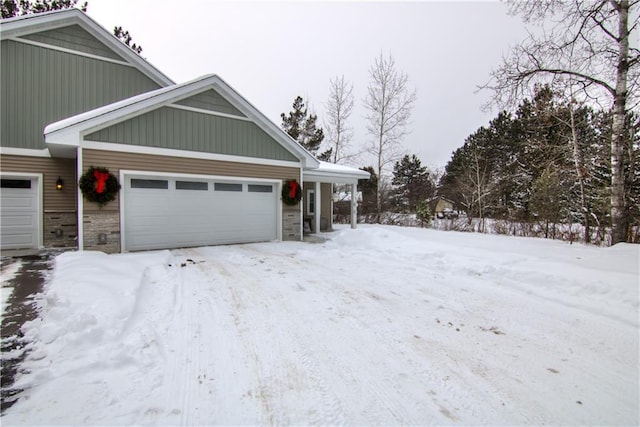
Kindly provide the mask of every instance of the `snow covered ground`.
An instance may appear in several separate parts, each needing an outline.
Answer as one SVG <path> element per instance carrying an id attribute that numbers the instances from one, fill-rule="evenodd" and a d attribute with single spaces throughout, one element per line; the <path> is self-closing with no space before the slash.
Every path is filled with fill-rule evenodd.
<path id="1" fill-rule="evenodd" d="M 0 270 L 0 313 L 4 313 L 6 308 L 8 307 L 9 300 L 13 292 L 13 288 L 9 284 L 10 280 L 14 278 L 17 273 L 20 269 L 22 264 L 19 260 L 2 266 Z"/>
<path id="2" fill-rule="evenodd" d="M 321 244 L 289 242 L 227 246 L 116 255 L 89 252 L 60 254 L 42 302 L 42 318 L 27 325 L 26 334 L 35 344 L 25 367 L 31 370 L 15 384 L 28 390 L 2 418 L 2 425 L 64 424 L 107 425 L 271 425 L 531 424 L 639 425 L 639 245 L 621 245 L 605 249 L 555 241 L 382 226 L 364 226 L 328 234 L 329 240 Z"/>

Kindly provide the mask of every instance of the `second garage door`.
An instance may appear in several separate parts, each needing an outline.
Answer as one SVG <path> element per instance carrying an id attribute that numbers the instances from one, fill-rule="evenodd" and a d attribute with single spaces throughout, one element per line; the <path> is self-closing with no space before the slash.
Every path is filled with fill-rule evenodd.
<path id="1" fill-rule="evenodd" d="M 201 179 L 190 177 L 175 177 L 126 175 L 124 181 L 124 239 L 126 251 L 172 248 L 267 241 L 277 239 L 277 191 L 275 183 L 240 181 L 229 179 Z"/>
<path id="2" fill-rule="evenodd" d="M 39 244 L 40 223 L 39 218 L 38 193 L 38 178 L 28 177 L 2 176 L 0 190 L 0 248 L 5 249 L 37 248 Z"/>

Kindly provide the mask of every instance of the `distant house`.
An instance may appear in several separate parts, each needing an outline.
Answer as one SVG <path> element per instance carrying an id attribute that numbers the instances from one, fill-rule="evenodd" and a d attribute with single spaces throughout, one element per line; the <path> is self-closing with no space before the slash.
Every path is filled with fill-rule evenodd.
<path id="1" fill-rule="evenodd" d="M 313 216 L 313 232 L 319 231 L 321 214 L 329 208 L 332 183 L 348 184 L 351 192 L 355 192 L 358 179 L 370 177 L 366 171 L 319 162 L 217 75 L 206 75 L 178 85 L 77 8 L 0 20 L 1 123 L 0 146 L 0 249 L 69 247 L 115 252 L 275 240 L 302 240 L 303 216 Z M 77 182 L 93 167 L 107 170 L 117 180 L 114 201 L 101 205 L 84 197 Z M 303 202 L 292 206 L 282 202 L 282 196 L 293 180 L 304 187 Z M 104 173 L 95 175 L 95 192 L 103 193 Z"/>
<path id="2" fill-rule="evenodd" d="M 458 216 L 456 211 L 454 211 L 454 203 L 451 201 L 443 197 L 437 196 L 431 200 L 430 205 L 431 209 L 433 213 L 436 218 L 450 218 Z"/>

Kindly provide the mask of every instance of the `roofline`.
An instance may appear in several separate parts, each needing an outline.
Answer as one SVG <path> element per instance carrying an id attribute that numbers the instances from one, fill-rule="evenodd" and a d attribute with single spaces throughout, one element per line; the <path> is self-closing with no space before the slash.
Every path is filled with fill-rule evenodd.
<path id="1" fill-rule="evenodd" d="M 53 151 L 58 151 L 64 146 L 71 148 L 79 146 L 83 135 L 96 131 L 144 113 L 189 97 L 208 89 L 215 89 L 233 105 L 250 119 L 254 121 L 259 127 L 286 149 L 294 154 L 301 162 L 303 167 L 318 167 L 320 163 L 313 156 L 251 104 L 223 80 L 216 75 L 206 75 L 178 85 L 169 86 L 141 94 L 64 119 L 46 126 L 44 130 L 45 141 Z"/>
<path id="2" fill-rule="evenodd" d="M 75 24 L 79 25 L 97 39 L 112 49 L 126 60 L 131 63 L 143 73 L 161 86 L 168 86 L 176 83 L 149 62 L 129 48 L 116 37 L 85 13 L 76 8 L 67 9 L 19 16 L 0 20 L 0 40 L 10 39 L 34 33 L 63 27 Z"/>

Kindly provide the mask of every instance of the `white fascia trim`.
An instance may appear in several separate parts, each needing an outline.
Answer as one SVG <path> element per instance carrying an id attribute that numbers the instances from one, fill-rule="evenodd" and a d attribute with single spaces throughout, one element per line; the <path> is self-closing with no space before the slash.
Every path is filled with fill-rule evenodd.
<path id="1" fill-rule="evenodd" d="M 250 157 L 212 153 L 190 151 L 132 145 L 93 141 L 82 141 L 81 146 L 86 149 L 90 149 L 140 154 L 145 154 L 195 159 L 212 160 L 240 163 L 288 167 L 297 168 L 301 168 L 300 162 Z"/>
<path id="2" fill-rule="evenodd" d="M 120 171 L 121 177 L 128 176 L 149 176 L 173 178 L 205 179 L 229 182 L 258 183 L 281 184 L 282 180 L 271 178 L 264 178 L 242 177 L 219 175 L 198 174 L 186 173 L 178 173 L 162 171 L 146 171 L 128 170 L 124 169 Z"/>
<path id="3" fill-rule="evenodd" d="M 176 104 L 169 104 L 165 106 L 167 107 L 189 111 L 204 114 L 222 117 L 232 119 L 245 121 L 252 122 L 252 120 L 246 117 L 225 113 L 219 112 L 187 106 Z"/>
<path id="4" fill-rule="evenodd" d="M 37 234 L 37 243 L 38 249 L 42 249 L 44 247 L 43 238 L 43 229 L 44 225 L 43 221 L 44 207 L 44 200 L 43 196 L 44 192 L 43 185 L 43 174 L 41 173 L 6 172 L 0 171 L 0 177 L 23 178 L 36 178 L 38 182 L 37 187 L 37 201 L 38 205 L 37 218 L 38 227 Z"/>
<path id="5" fill-rule="evenodd" d="M 66 11 L 65 15 L 63 11 L 52 11 L 35 14 L 18 16 L 11 18 L 5 19 L 0 22 L 0 39 L 3 40 L 9 38 L 40 32 L 72 25 L 76 23 L 77 17 L 73 12 Z"/>
<path id="6" fill-rule="evenodd" d="M 22 156 L 37 157 L 41 157 L 50 158 L 51 156 L 48 149 L 30 149 L 10 147 L 0 147 L 0 155 L 11 155 Z"/>
<path id="7" fill-rule="evenodd" d="M 304 170 L 303 175 L 306 181 L 330 183 L 353 184 L 357 184 L 358 179 L 365 179 L 369 176 L 363 176 L 347 174 L 343 175 L 338 173 L 321 173 L 310 171 Z"/>
<path id="8" fill-rule="evenodd" d="M 18 38 L 10 38 L 9 40 L 16 42 L 35 46 L 47 49 L 59 51 L 66 53 L 98 60 L 117 64 L 130 67 L 135 68 L 135 65 L 122 61 L 110 58 L 79 51 L 39 42 L 34 41 L 26 39 Z"/>

